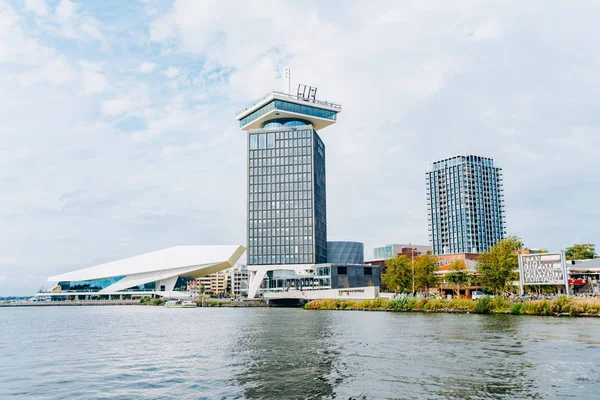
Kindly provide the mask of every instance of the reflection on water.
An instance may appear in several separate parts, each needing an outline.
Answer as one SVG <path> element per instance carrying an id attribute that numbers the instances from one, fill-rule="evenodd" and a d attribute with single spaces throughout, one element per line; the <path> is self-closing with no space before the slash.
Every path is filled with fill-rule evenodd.
<path id="1" fill-rule="evenodd" d="M 335 370 L 335 363 L 338 352 L 331 331 L 330 314 L 320 313 L 313 315 L 303 310 L 291 309 L 272 309 L 258 315 L 251 322 L 232 352 L 232 356 L 238 358 L 240 364 L 244 366 L 236 377 L 238 384 L 244 388 L 243 397 L 250 399 L 277 398 L 312 398 L 332 395 L 334 385 L 340 381 Z"/>
<path id="2" fill-rule="evenodd" d="M 399 313 L 313 311 L 297 309 L 173 309 L 133 306 L 129 307 L 68 307 L 0 309 L 0 350 L 4 360 L 0 364 L 0 398 L 70 398 L 103 399 L 107 398 L 254 399 L 472 399 L 561 398 L 600 399 L 596 383 L 600 378 L 600 320 L 533 317 Z"/>

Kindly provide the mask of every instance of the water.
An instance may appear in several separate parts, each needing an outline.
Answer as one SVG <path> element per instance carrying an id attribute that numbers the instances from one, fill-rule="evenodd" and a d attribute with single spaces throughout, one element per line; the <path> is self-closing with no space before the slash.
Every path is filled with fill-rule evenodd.
<path id="1" fill-rule="evenodd" d="M 104 307 L 45 307 L 0 309 L 0 398 L 81 399 L 304 399 L 428 399 L 445 398 L 468 399 L 559 398 L 600 399 L 600 319 L 367 312 L 311 311 L 297 309 L 167 309 L 163 307 L 110 306 Z"/>

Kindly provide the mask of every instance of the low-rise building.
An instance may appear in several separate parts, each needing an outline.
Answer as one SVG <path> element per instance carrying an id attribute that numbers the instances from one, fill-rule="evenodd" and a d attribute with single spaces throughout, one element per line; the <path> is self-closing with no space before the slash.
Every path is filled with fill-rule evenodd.
<path id="1" fill-rule="evenodd" d="M 227 293 L 229 284 L 230 272 L 226 271 L 222 271 L 217 273 L 198 278 L 198 279 L 188 282 L 188 286 L 187 291 L 195 293 L 201 293 L 217 295 L 222 295 Z"/>
<path id="2" fill-rule="evenodd" d="M 245 251 L 244 246 L 178 246 L 164 249 L 49 277 L 48 282 L 55 283 L 50 291 L 37 293 L 37 297 L 49 298 L 53 301 L 58 300 L 125 300 L 146 297 L 183 298 L 190 297 L 193 293 L 185 293 L 188 283 L 208 275 L 231 268 L 239 259 Z"/>
<path id="3" fill-rule="evenodd" d="M 387 244 L 389 245 L 379 246 L 374 248 L 373 253 L 373 261 L 390 259 L 398 254 L 406 255 L 410 258 L 415 257 L 422 254 L 430 254 L 432 250 L 432 247 L 427 245 L 398 244 L 397 244 Z"/>
<path id="4" fill-rule="evenodd" d="M 246 265 L 241 265 L 239 264 L 230 270 L 229 288 L 229 292 L 234 295 L 235 298 L 247 297 L 248 291 L 248 283 L 249 275 L 248 270 Z"/>

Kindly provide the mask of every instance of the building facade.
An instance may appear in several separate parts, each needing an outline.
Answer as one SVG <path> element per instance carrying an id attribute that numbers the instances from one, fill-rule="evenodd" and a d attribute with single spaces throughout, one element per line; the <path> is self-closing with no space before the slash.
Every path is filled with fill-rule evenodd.
<path id="1" fill-rule="evenodd" d="M 208 275 L 189 282 L 187 289 L 190 292 L 201 294 L 222 295 L 229 293 L 230 285 L 230 275 L 229 271 L 222 271 L 214 274 Z"/>
<path id="2" fill-rule="evenodd" d="M 231 269 L 230 276 L 230 291 L 236 298 L 245 297 L 247 296 L 248 288 L 248 283 L 249 275 L 248 270 L 246 265 L 237 265 Z"/>
<path id="3" fill-rule="evenodd" d="M 328 241 L 327 245 L 328 263 L 337 264 L 364 264 L 364 244 L 360 242 L 338 241 Z"/>
<path id="4" fill-rule="evenodd" d="M 38 293 L 39 296 L 48 297 L 52 300 L 106 300 L 139 298 L 145 296 L 172 298 L 189 296 L 186 292 L 189 282 L 233 267 L 246 250 L 243 246 L 177 246 L 161 250 L 49 277 L 48 282 L 56 283 L 49 292 Z"/>
<path id="5" fill-rule="evenodd" d="M 240 128 L 248 132 L 247 138 L 248 148 L 247 258 L 248 266 L 292 264 L 290 265 L 327 263 L 326 173 L 325 164 L 325 146 L 316 130 L 335 123 L 337 113 L 341 112 L 341 105 L 316 100 L 313 96 L 296 95 L 274 91 L 239 113 L 236 117 L 240 122 Z"/>
<path id="6" fill-rule="evenodd" d="M 497 165 L 493 159 L 474 155 L 461 155 L 436 162 L 427 168 L 426 181 L 429 238 L 434 254 L 475 253 L 486 251 L 506 236 L 502 169 Z"/>
<path id="7" fill-rule="evenodd" d="M 384 260 L 392 258 L 398 254 L 404 254 L 411 258 L 415 257 L 419 255 L 428 253 L 432 250 L 431 246 L 425 245 L 399 244 L 388 244 L 390 245 L 379 246 L 374 248 L 373 252 L 374 256 L 373 260 Z"/>

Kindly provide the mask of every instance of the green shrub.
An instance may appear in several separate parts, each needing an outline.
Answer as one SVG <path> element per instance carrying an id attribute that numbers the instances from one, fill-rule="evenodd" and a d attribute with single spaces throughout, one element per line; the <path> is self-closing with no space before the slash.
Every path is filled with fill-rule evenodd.
<path id="1" fill-rule="evenodd" d="M 521 315 L 522 303 L 514 303 L 510 310 L 510 313 L 514 315 Z"/>
<path id="2" fill-rule="evenodd" d="M 160 298 L 157 298 L 152 300 L 151 304 L 155 306 L 159 306 L 163 304 L 164 302 L 164 300 Z"/>
<path id="3" fill-rule="evenodd" d="M 491 310 L 490 298 L 486 296 L 484 296 L 477 300 L 474 308 L 474 312 L 484 314 L 489 314 Z"/>
<path id="4" fill-rule="evenodd" d="M 398 299 L 393 299 L 388 302 L 388 308 L 394 310 L 400 310 L 404 308 L 408 301 L 406 299 L 400 298 Z"/>
<path id="5" fill-rule="evenodd" d="M 437 311 L 443 309 L 447 307 L 447 300 L 443 299 L 430 299 L 424 304 L 423 308 L 429 310 L 433 311 Z"/>
<path id="6" fill-rule="evenodd" d="M 570 311 L 570 302 L 569 300 L 566 296 L 562 296 L 552 301 L 551 307 L 551 311 L 553 314 L 556 313 L 569 313 Z"/>

